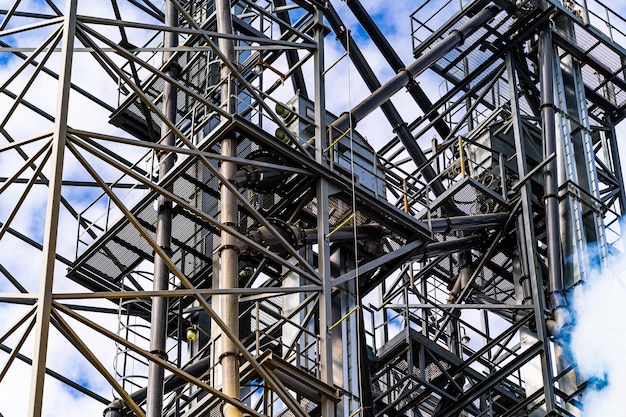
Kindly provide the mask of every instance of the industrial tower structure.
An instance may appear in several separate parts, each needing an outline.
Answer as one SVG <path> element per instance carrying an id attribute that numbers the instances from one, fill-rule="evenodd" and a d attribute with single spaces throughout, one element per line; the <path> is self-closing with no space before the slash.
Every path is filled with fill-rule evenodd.
<path id="1" fill-rule="evenodd" d="M 359 0 L 165 0 L 64 1 L 14 2 L 0 14 L 1 127 L 0 284 L 2 307 L 0 391 L 18 383 L 12 369 L 29 370 L 28 416 L 46 415 L 46 388 L 55 381 L 101 405 L 104 416 L 345 416 L 579 416 L 586 386 L 566 348 L 573 320 L 568 311 L 568 292 L 622 247 L 620 224 L 625 198 L 615 127 L 626 115 L 626 20 L 598 0 L 563 2 L 556 0 L 422 0 L 406 11 L 406 25 L 411 25 L 413 57 L 407 61 L 385 35 L 385 22 L 372 16 Z M 55 370 L 52 344 L 99 374 L 96 382 Z M 370 90 L 351 103 L 351 85 L 364 85 Z"/>

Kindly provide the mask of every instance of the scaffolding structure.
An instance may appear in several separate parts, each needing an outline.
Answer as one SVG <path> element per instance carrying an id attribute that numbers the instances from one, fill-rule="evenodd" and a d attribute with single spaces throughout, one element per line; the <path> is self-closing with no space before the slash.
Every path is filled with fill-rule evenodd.
<path id="1" fill-rule="evenodd" d="M 0 392 L 14 385 L 28 395 L 27 416 L 46 416 L 47 386 L 58 382 L 83 400 L 99 403 L 104 417 L 245 416 L 395 417 L 580 416 L 587 387 L 567 347 L 574 322 L 568 304 L 569 293 L 623 248 L 620 222 L 626 200 L 615 129 L 626 115 L 626 19 L 599 0 L 419 0 L 404 12 L 412 57 L 391 42 L 393 28 L 359 0 L 200 0 L 14 1 L 0 13 L 0 309 L 5 319 L 0 328 Z M 54 370 L 59 350 L 94 378 Z M 26 369 L 31 378 L 21 387 L 16 376 Z"/>

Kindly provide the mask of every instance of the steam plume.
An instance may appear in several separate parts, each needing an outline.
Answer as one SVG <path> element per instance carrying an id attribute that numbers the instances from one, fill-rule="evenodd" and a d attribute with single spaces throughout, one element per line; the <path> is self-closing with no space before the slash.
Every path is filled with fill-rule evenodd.
<path id="1" fill-rule="evenodd" d="M 626 394 L 626 254 L 619 258 L 611 258 L 609 267 L 601 273 L 595 271 L 584 285 L 576 289 L 573 295 L 573 306 L 576 324 L 572 336 L 572 349 L 578 363 L 581 380 L 591 379 L 590 387 L 583 396 L 584 411 L 582 417 L 599 417 L 624 415 L 623 406 Z"/>

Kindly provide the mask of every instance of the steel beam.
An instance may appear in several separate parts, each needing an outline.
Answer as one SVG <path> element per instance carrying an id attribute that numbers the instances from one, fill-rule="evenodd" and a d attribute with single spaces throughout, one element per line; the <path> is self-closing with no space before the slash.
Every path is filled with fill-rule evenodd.
<path id="1" fill-rule="evenodd" d="M 330 3 L 325 15 L 329 23 L 346 50 L 349 51 L 349 56 L 371 92 L 380 91 L 381 85 L 372 69 L 356 43 L 333 7 Z M 424 165 L 426 161 L 426 157 L 411 133 L 408 127 L 391 101 L 389 101 L 391 94 L 378 104 L 409 154 L 413 159 L 418 167 Z M 423 174 L 427 181 L 432 181 L 431 186 L 436 195 L 443 193 L 445 188 L 430 165 L 423 167 Z M 350 125 L 345 115 L 330 125 L 331 129 L 331 138 L 336 138 L 345 132 Z M 351 116 L 354 122 L 353 129 L 359 119 L 365 116 L 356 117 Z M 373 106 L 370 111 L 374 110 Z"/>
<path id="2" fill-rule="evenodd" d="M 67 0 L 65 4 L 65 14 L 63 21 L 62 51 L 60 62 L 60 74 L 58 84 L 57 105 L 53 135 L 51 160 L 52 166 L 46 211 L 40 287 L 36 313 L 36 323 L 34 331 L 34 348 L 30 394 L 28 405 L 28 412 L 30 417 L 40 417 L 43 412 L 42 408 L 49 335 L 52 298 L 52 289 L 55 272 L 57 240 L 59 231 L 60 200 L 63 171 L 69 107 L 70 103 L 70 82 L 72 71 L 74 41 L 76 26 L 76 6 L 77 0 Z"/>
<path id="3" fill-rule="evenodd" d="M 348 112 L 332 123 L 331 128 L 335 130 L 340 134 L 333 133 L 333 138 L 344 132 L 350 127 L 355 127 L 357 123 L 370 113 L 379 107 L 401 89 L 453 48 L 463 43 L 464 39 L 489 21 L 500 11 L 499 7 L 492 5 L 482 10 L 459 28 L 451 33 L 432 48 L 421 56 L 403 71 L 392 78 L 360 103 L 355 106 Z"/>
<path id="4" fill-rule="evenodd" d="M 535 326 L 538 339 L 544 344 L 540 357 L 541 378 L 543 385 L 545 406 L 546 412 L 552 412 L 555 408 L 555 402 L 553 382 L 552 363 L 550 351 L 550 346 L 546 329 L 544 310 L 545 302 L 542 289 L 543 284 L 537 260 L 537 251 L 535 233 L 535 228 L 532 204 L 532 191 L 530 182 L 526 182 L 520 187 L 521 211 L 517 230 L 519 241 L 526 245 L 519 250 L 527 256 L 519 260 L 525 264 L 528 275 L 528 285 L 524 285 L 529 293 L 524 295 L 534 307 L 535 319 Z M 526 141 L 517 99 L 516 81 L 514 59 L 509 53 L 506 59 L 511 99 L 511 111 L 516 152 L 520 155 L 526 155 Z M 526 158 L 517 158 L 517 168 L 520 175 L 523 178 L 528 170 Z"/>
<path id="5" fill-rule="evenodd" d="M 348 0 L 346 2 L 356 17 L 378 48 L 385 59 L 393 69 L 397 73 L 403 70 L 406 66 L 398 55 L 373 19 L 363 6 L 360 0 Z M 450 128 L 439 116 L 436 110 L 432 112 L 433 104 L 419 84 L 415 83 L 409 83 L 407 90 L 424 113 L 429 112 L 429 120 L 434 123 L 434 128 L 442 139 L 448 137 L 450 133 Z"/>
<path id="6" fill-rule="evenodd" d="M 305 79 L 303 73 L 302 69 L 299 65 L 293 72 L 292 77 L 292 82 L 295 90 L 299 92 L 303 97 L 308 97 Z M 298 65 L 299 58 L 296 50 L 287 50 L 285 53 L 289 67 L 293 68 Z M 285 10 L 278 10 L 276 14 L 278 18 L 290 24 L 291 22 L 289 11 Z M 278 9 L 286 5 L 286 0 L 274 0 L 274 6 Z"/>
<path id="7" fill-rule="evenodd" d="M 330 216 L 328 203 L 329 193 L 329 182 L 321 176 L 317 181 L 316 187 L 317 207 L 318 273 L 322 282 L 322 291 L 319 301 L 320 355 L 320 378 L 323 383 L 333 386 L 334 382 L 333 367 L 333 342 L 330 327 L 332 323 L 332 292 L 330 254 L 330 244 L 327 238 L 329 231 L 329 220 Z M 316 7 L 314 13 L 316 25 L 315 30 L 315 39 L 318 44 L 318 49 L 314 54 L 314 98 L 316 130 L 315 135 L 316 142 L 315 153 L 315 161 L 321 165 L 328 165 L 324 154 L 328 141 L 326 134 L 326 113 L 324 43 L 323 10 Z M 334 403 L 328 398 L 322 398 L 321 411 L 321 417 L 334 417 L 336 412 Z"/>

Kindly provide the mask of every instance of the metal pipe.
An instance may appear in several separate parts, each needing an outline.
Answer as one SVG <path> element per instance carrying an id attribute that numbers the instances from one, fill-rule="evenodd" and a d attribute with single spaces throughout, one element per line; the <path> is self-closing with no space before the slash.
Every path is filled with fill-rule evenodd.
<path id="1" fill-rule="evenodd" d="M 415 261 L 444 255 L 448 255 L 456 253 L 460 251 L 477 248 L 484 244 L 484 239 L 480 236 L 472 235 L 470 236 L 462 237 L 457 239 L 425 244 L 420 249 L 415 251 L 409 259 L 411 261 Z"/>
<path id="2" fill-rule="evenodd" d="M 124 405 L 123 401 L 118 399 L 109 404 L 103 413 L 103 417 L 122 417 L 123 415 Z"/>
<path id="3" fill-rule="evenodd" d="M 221 246 L 219 252 L 219 286 L 224 289 L 239 288 L 239 250 L 236 246 L 238 240 L 228 232 L 222 231 L 221 236 Z M 236 399 L 240 399 L 239 353 L 237 348 L 229 336 L 223 333 L 221 340 L 222 392 L 227 395 Z M 239 313 L 238 296 L 234 294 L 220 296 L 221 317 L 231 333 L 238 337 L 239 333 Z M 223 182 L 220 187 L 221 219 L 222 223 L 235 228 L 238 226 L 238 205 L 236 197 Z M 222 81 L 221 93 L 222 107 L 228 113 L 233 115 L 236 111 L 236 92 L 230 69 L 227 65 L 222 64 L 220 77 Z M 231 5 L 229 0 L 215 0 L 217 32 L 231 35 L 233 32 Z M 234 43 L 232 39 L 220 38 L 217 45 L 227 61 L 231 63 L 236 62 Z M 221 156 L 235 157 L 237 152 L 237 140 L 233 135 L 223 139 L 221 145 Z M 226 181 L 234 181 L 237 170 L 236 162 L 223 161 L 220 170 Z M 224 417 L 239 417 L 243 415 L 241 410 L 229 403 L 225 403 L 222 410 Z"/>
<path id="4" fill-rule="evenodd" d="M 284 239 L 296 249 L 302 248 L 305 245 L 318 243 L 318 228 L 309 228 L 305 229 L 298 226 L 289 224 L 275 219 L 270 219 L 275 227 Z M 340 230 L 325 239 L 329 242 L 347 241 L 368 239 L 369 240 L 377 240 L 390 233 L 385 228 L 377 224 L 372 223 L 360 225 L 356 227 L 356 237 L 353 229 L 345 227 L 345 230 Z M 265 227 L 262 226 L 249 233 L 248 237 L 272 251 L 277 252 L 284 257 L 289 256 L 285 249 L 275 236 Z M 238 246 L 241 250 L 245 250 L 248 246 L 239 241 Z"/>
<path id="5" fill-rule="evenodd" d="M 496 213 L 492 214 L 485 214 L 469 216 L 458 216 L 439 219 L 433 219 L 429 220 L 432 233 L 448 233 L 458 231 L 462 231 L 485 230 L 491 228 L 499 227 L 503 225 L 509 217 L 509 213 Z"/>
<path id="6" fill-rule="evenodd" d="M 354 126 L 370 113 L 379 107 L 418 75 L 455 47 L 461 45 L 465 38 L 494 17 L 501 9 L 495 5 L 491 5 L 482 10 L 460 27 L 452 32 L 445 38 L 411 64 L 406 70 L 400 72 L 365 99 L 354 107 L 347 113 L 342 114 L 331 126 L 331 136 L 335 137 L 346 131 L 350 126 Z"/>
<path id="7" fill-rule="evenodd" d="M 520 264 L 520 284 L 522 292 L 522 304 L 532 304 L 532 291 L 530 279 L 528 250 L 525 243 L 527 239 L 524 228 L 524 214 L 520 213 L 516 220 L 517 237 L 518 249 L 519 247 L 518 257 Z"/>
<path id="8" fill-rule="evenodd" d="M 251 166 L 245 166 L 236 172 L 234 182 L 238 187 L 245 188 L 249 188 L 260 193 L 277 191 L 276 190 L 285 183 L 289 175 L 287 172 L 278 170 L 271 168 L 267 168 L 263 167 L 259 168 Z"/>
<path id="9" fill-rule="evenodd" d="M 564 291 L 564 278 L 561 248 L 561 220 L 559 210 L 558 187 L 558 167 L 557 158 L 553 158 L 544 169 L 544 200 L 546 216 L 546 230 L 548 245 L 549 293 L 552 315 L 552 319 L 546 321 L 547 332 L 555 338 L 554 351 L 557 373 L 563 375 L 558 379 L 559 389 L 568 394 L 577 391 L 577 376 L 575 370 L 565 371 L 572 368 L 573 360 L 566 347 L 571 336 L 572 323 Z M 544 143 L 544 159 L 557 150 L 555 124 L 554 85 L 554 55 L 551 28 L 547 27 L 541 31 L 539 40 L 541 95 L 541 103 L 542 128 Z M 579 410 L 571 404 L 565 404 L 564 408 L 572 415 L 579 415 Z M 564 222 L 562 227 L 568 227 Z"/>
<path id="10" fill-rule="evenodd" d="M 107 406 L 103 413 L 103 417 L 120 417 L 124 415 L 126 406 L 125 402 L 121 399 L 116 399 Z M 199 361 L 188 365 L 181 369 L 191 376 L 198 378 L 208 371 L 209 365 L 207 361 Z M 178 375 L 173 374 L 164 379 L 164 387 L 163 392 L 166 394 L 175 390 L 185 385 L 187 381 Z M 140 404 L 147 398 L 147 387 L 131 393 L 130 397 L 135 403 Z"/>
<path id="11" fill-rule="evenodd" d="M 168 299 L 164 297 L 153 297 L 151 309 L 150 352 L 166 360 L 166 349 L 168 310 Z M 169 49 L 178 46 L 178 33 L 166 29 L 178 27 L 178 11 L 170 0 L 165 3 L 164 61 L 168 64 L 164 72 L 175 80 L 178 76 L 178 68 L 174 53 Z M 146 409 L 146 417 L 162 417 L 163 399 L 164 369 L 155 362 L 149 362 Z M 161 194 L 157 201 L 156 243 L 167 253 L 171 253 L 172 211 L 172 201 Z M 166 118 L 172 123 L 176 123 L 177 88 L 171 83 L 165 81 L 163 92 L 163 112 Z M 159 255 L 155 253 L 154 260 L 154 272 L 153 289 L 157 291 L 168 289 L 170 272 L 165 262 Z M 169 170 L 175 165 L 175 155 L 170 153 L 160 153 L 159 158 L 159 180 L 163 179 Z M 175 146 L 175 135 L 164 120 L 161 126 L 161 139 L 163 144 L 170 146 Z"/>
<path id="12" fill-rule="evenodd" d="M 566 307 L 566 303 L 563 293 L 563 276 L 560 231 L 560 218 L 559 213 L 557 159 L 553 158 L 544 168 L 544 197 L 549 269 L 549 294 L 552 311 L 555 312 L 559 309 Z M 544 159 L 556 151 L 555 110 L 554 104 L 553 73 L 554 68 L 552 40 L 552 33 L 550 28 L 546 28 L 541 31 L 539 39 L 541 95 L 541 109 Z"/>
<path id="13" fill-rule="evenodd" d="M 459 273 L 450 292 L 447 304 L 455 304 L 458 296 L 468 284 L 472 275 L 471 260 L 471 251 L 463 251 L 458 254 Z M 451 318 L 447 326 L 448 334 L 448 350 L 454 355 L 462 359 L 462 346 L 460 338 L 460 329 L 459 322 L 462 311 L 459 310 L 451 312 Z M 454 375 L 452 379 L 446 387 L 445 391 L 455 398 L 462 394 L 465 381 L 464 373 L 460 372 Z M 443 398 L 434 411 L 433 416 L 440 416 L 443 410 L 447 409 L 452 403 L 451 399 Z M 459 415 L 455 413 L 452 415 Z"/>

